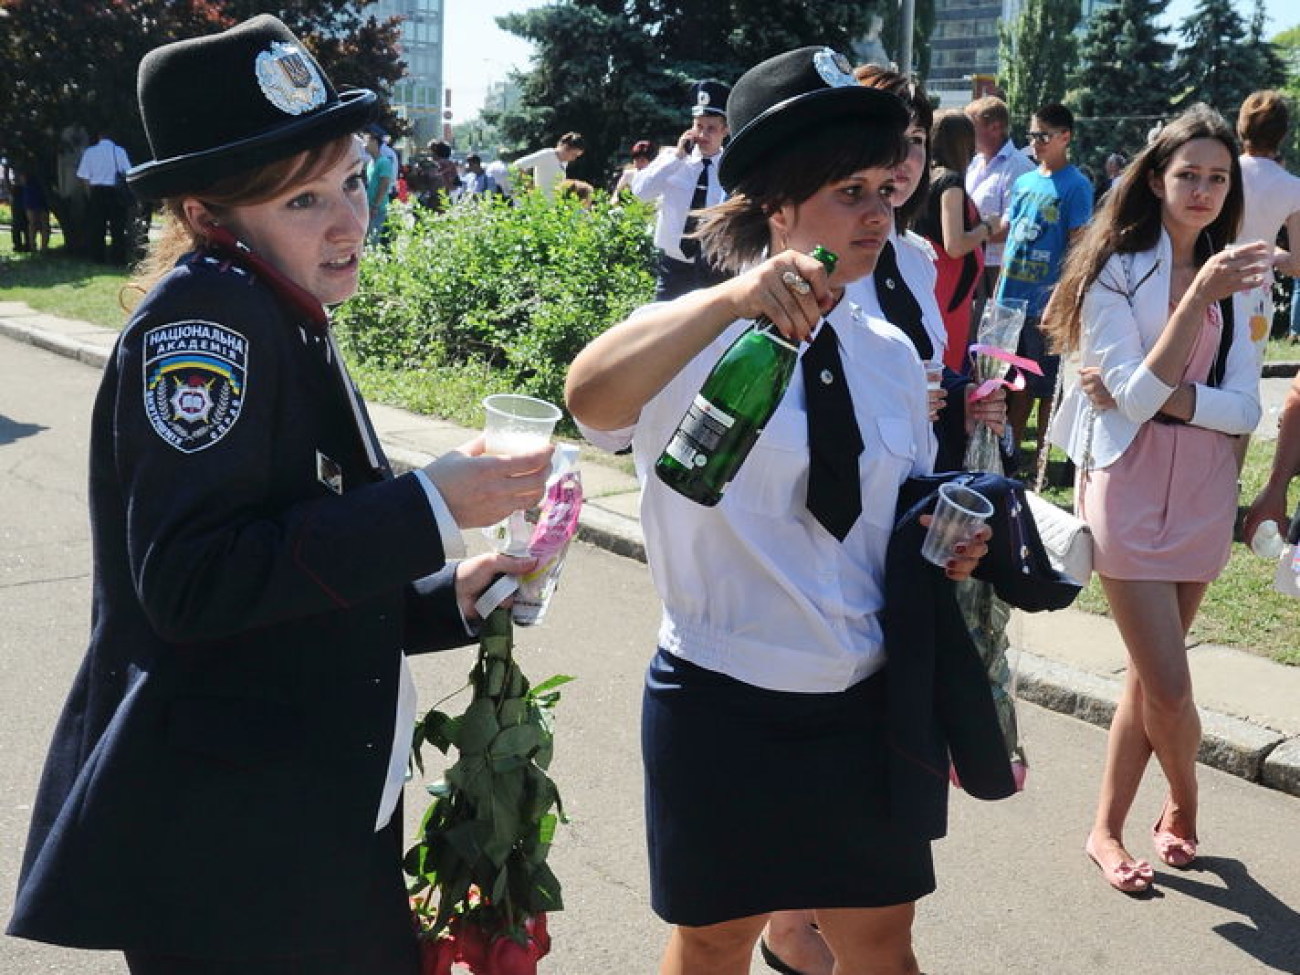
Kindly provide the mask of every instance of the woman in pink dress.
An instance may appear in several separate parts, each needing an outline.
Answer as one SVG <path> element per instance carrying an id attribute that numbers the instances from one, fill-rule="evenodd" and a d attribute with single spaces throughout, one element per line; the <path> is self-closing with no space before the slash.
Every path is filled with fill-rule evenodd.
<path id="1" fill-rule="evenodd" d="M 1228 560 L 1237 502 L 1235 440 L 1254 429 L 1260 416 L 1257 351 L 1250 340 L 1246 294 L 1268 271 L 1271 247 L 1261 244 L 1230 247 L 1242 215 L 1242 187 L 1234 134 L 1220 115 L 1198 104 L 1168 125 L 1134 162 L 1070 256 L 1049 315 L 1049 329 L 1062 353 L 1079 351 L 1083 367 L 1060 408 L 1051 435 L 1080 468 L 1075 501 L 1094 534 L 1094 564 L 1128 654 L 1127 678 L 1111 727 L 1096 817 L 1084 848 L 1113 887 L 1126 893 L 1146 893 L 1155 879 L 1150 863 L 1131 854 L 1123 841 L 1124 824 L 1152 754 L 1162 767 L 1169 791 L 1150 831 L 1155 852 L 1164 865 L 1184 869 L 1197 858 L 1198 798 L 1195 766 L 1201 731 L 1194 702 L 1185 639 L 1204 594 Z"/>

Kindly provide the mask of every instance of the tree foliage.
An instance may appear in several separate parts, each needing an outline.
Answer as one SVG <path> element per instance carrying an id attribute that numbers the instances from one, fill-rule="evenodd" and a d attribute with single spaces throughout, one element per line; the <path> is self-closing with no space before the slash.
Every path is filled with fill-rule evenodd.
<path id="1" fill-rule="evenodd" d="M 1293 169 L 1300 164 L 1300 26 L 1295 26 L 1276 35 L 1271 43 L 1286 71 L 1287 79 L 1283 88 L 1290 105 L 1292 122 L 1285 146 L 1285 154 Z"/>
<path id="2" fill-rule="evenodd" d="M 670 144 L 689 126 L 689 83 L 707 77 L 730 84 L 748 68 L 766 58 L 798 46 L 819 43 L 847 52 L 853 38 L 864 36 L 873 7 L 848 0 L 820 0 L 815 5 L 796 0 L 561 0 L 529 11 L 497 18 L 502 29 L 533 42 L 537 50 L 530 70 L 515 76 L 522 89 L 521 105 L 506 112 L 485 112 L 485 120 L 499 127 L 511 149 L 522 152 L 553 144 L 566 130 L 582 131 L 587 143 L 586 155 L 570 166 L 570 175 L 604 184 L 608 168 L 621 159 L 628 145 L 643 137 Z"/>
<path id="3" fill-rule="evenodd" d="M 1163 0 L 1120 0 L 1094 13 L 1079 46 L 1079 71 L 1073 76 L 1067 102 L 1076 113 L 1075 148 L 1077 160 L 1099 172 L 1105 156 L 1118 150 L 1130 158 L 1144 145 L 1147 130 L 1170 114 L 1171 101 L 1168 89 L 1169 66 L 1174 55 L 1174 45 L 1164 39 L 1167 30 L 1157 23 L 1165 5 Z"/>
<path id="4" fill-rule="evenodd" d="M 1077 61 L 1077 43 L 1074 31 L 1081 18 L 1081 0 L 1026 0 L 1019 16 L 1009 25 L 999 24 L 999 62 L 1002 67 L 1001 82 L 1013 121 L 1026 121 L 1035 109 L 1046 103 L 1063 101 L 1067 90 L 1067 80 Z"/>
<path id="5" fill-rule="evenodd" d="M 1281 85 L 1286 78 L 1280 60 L 1262 36 L 1262 16 L 1256 17 L 1250 30 L 1230 0 L 1200 0 L 1196 8 L 1178 28 L 1183 41 L 1174 66 L 1174 106 L 1179 109 L 1195 102 L 1206 102 L 1232 120 L 1246 96 L 1253 91 Z"/>
<path id="6" fill-rule="evenodd" d="M 304 40 L 338 87 L 365 86 L 387 93 L 404 69 L 395 47 L 399 28 L 396 22 L 381 23 L 363 12 L 365 3 L 339 0 L 284 0 L 280 4 L 243 0 L 0 0 L 0 88 L 6 95 L 0 102 L 0 127 L 10 152 L 20 155 L 43 172 L 52 173 L 64 130 L 106 128 L 136 162 L 149 157 L 136 99 L 136 72 L 140 59 L 152 48 L 177 39 L 215 33 L 259 12 L 275 13 Z"/>

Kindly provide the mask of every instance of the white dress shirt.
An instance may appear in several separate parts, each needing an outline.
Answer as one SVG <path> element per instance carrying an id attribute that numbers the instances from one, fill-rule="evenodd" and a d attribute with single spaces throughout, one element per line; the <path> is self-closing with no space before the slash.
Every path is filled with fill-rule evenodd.
<path id="1" fill-rule="evenodd" d="M 675 148 L 666 148 L 650 163 L 632 177 L 631 189 L 634 195 L 645 201 L 658 201 L 658 214 L 655 231 L 655 244 L 669 256 L 683 262 L 691 260 L 681 251 L 680 242 L 703 164 L 703 156 L 696 147 L 689 156 L 678 158 Z M 710 158 L 707 198 L 707 205 L 712 206 L 722 202 L 727 197 L 716 175 L 724 153 L 720 152 Z"/>
<path id="2" fill-rule="evenodd" d="M 416 717 L 418 698 L 407 657 L 403 653 L 399 668 L 399 682 L 393 740 L 391 744 L 387 773 L 377 812 L 375 831 L 379 831 L 388 825 L 397 806 L 406 778 L 411 745 L 411 731 Z M 439 530 L 446 560 L 450 561 L 464 557 L 466 548 L 458 526 L 440 493 L 423 470 L 415 470 L 414 474 L 424 491 Z M 426 576 L 414 583 L 417 592 L 427 594 L 433 576 Z"/>
<path id="3" fill-rule="evenodd" d="M 1036 168 L 1035 164 L 1009 139 L 994 156 L 988 159 L 977 152 L 968 166 L 965 178 L 966 191 L 982 217 L 999 216 L 1005 214 L 1009 206 L 1013 185 L 1018 177 Z M 1001 266 L 1004 244 L 986 244 L 985 253 L 985 267 Z"/>
<path id="4" fill-rule="evenodd" d="M 1168 323 L 1172 245 L 1164 230 L 1155 249 L 1130 256 L 1113 254 L 1085 296 L 1082 308 L 1081 348 L 1078 362 L 1062 362 L 1068 387 L 1050 427 L 1049 438 L 1082 468 L 1087 458 L 1091 467 L 1104 468 L 1117 461 L 1132 443 L 1143 423 L 1153 418 L 1174 391 L 1147 368 L 1144 360 Z M 1259 394 L 1260 360 L 1250 338 L 1249 291 L 1233 296 L 1234 333 L 1222 383 L 1218 388 L 1200 384 L 1195 387 L 1195 412 L 1189 423 L 1235 436 L 1254 431 L 1261 414 Z M 1098 366 L 1105 386 L 1115 400 L 1116 408 L 1093 412 L 1077 381 L 1079 366 Z"/>
<path id="5" fill-rule="evenodd" d="M 885 664 L 880 623 L 886 548 L 893 526 L 898 487 L 909 475 L 930 471 L 934 453 L 922 368 L 912 346 L 892 325 L 871 318 L 845 298 L 828 316 L 836 331 L 865 447 L 859 461 L 863 512 L 841 544 L 805 508 L 809 461 L 804 388 L 800 369 L 796 369 L 785 397 L 717 507 L 704 507 L 686 499 L 662 483 L 653 472 L 655 462 L 718 357 L 750 323 L 734 322 L 643 408 L 635 428 L 608 432 L 582 430 L 594 444 L 614 450 L 631 442 L 642 490 L 641 515 L 652 578 L 664 606 L 659 635 L 660 647 L 698 665 L 762 688 L 798 692 L 839 692 L 876 672 Z"/>
<path id="6" fill-rule="evenodd" d="M 891 232 L 890 239 L 894 245 L 899 271 L 907 287 L 920 305 L 924 328 L 934 347 L 933 361 L 942 361 L 947 341 L 947 334 L 935 293 L 937 274 L 934 251 L 928 241 L 910 231 L 899 234 L 896 229 Z M 868 275 L 846 286 L 846 297 L 860 305 L 868 315 L 882 319 L 886 317 L 881 308 L 873 275 Z"/>
<path id="7" fill-rule="evenodd" d="M 124 173 L 132 167 L 125 150 L 107 138 L 103 138 L 95 144 L 86 148 L 81 157 L 76 174 L 78 178 L 88 181 L 91 186 L 113 186 L 116 182 L 118 172 Z"/>

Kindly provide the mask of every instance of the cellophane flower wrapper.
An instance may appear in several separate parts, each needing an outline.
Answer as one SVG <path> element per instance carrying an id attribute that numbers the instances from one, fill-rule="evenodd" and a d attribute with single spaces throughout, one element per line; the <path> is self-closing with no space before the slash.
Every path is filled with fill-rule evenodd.
<path id="1" fill-rule="evenodd" d="M 1011 608 L 995 595 L 992 584 L 972 578 L 956 583 L 956 595 L 970 636 L 978 651 L 988 673 L 992 695 L 1018 788 L 1023 789 L 1028 763 L 1019 734 L 1015 708 L 1016 674 L 1009 660 L 1010 642 L 1006 633 L 1011 616 Z M 975 351 L 981 347 L 1013 351 L 1018 343 L 1019 327 L 1009 330 L 1003 327 L 997 335 L 982 328 L 971 354 L 973 383 L 977 389 L 988 381 L 1004 380 L 1011 366 L 1002 359 Z M 1001 474 L 1005 473 L 998 435 L 985 423 L 977 422 L 968 443 L 963 465 L 966 469 Z"/>

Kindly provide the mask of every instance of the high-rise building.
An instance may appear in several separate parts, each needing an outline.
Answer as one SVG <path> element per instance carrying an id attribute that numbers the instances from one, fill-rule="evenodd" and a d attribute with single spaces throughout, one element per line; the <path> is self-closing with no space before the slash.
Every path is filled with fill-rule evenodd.
<path id="1" fill-rule="evenodd" d="M 935 0 L 935 27 L 931 37 L 931 66 L 926 86 L 946 101 L 955 100 L 960 103 L 968 100 L 972 89 L 972 77 L 979 75 L 996 75 L 998 64 L 998 22 L 1011 16 L 1008 9 L 1015 0 Z"/>
<path id="2" fill-rule="evenodd" d="M 939 96 L 944 104 L 962 104 L 970 98 L 978 77 L 995 78 L 999 72 L 998 22 L 1010 24 L 1021 12 L 1024 0 L 935 0 L 935 29 L 931 36 L 931 70 L 926 80 L 927 88 Z M 1081 0 L 1080 31 L 1097 10 L 1113 0 Z"/>
<path id="3" fill-rule="evenodd" d="M 394 86 L 392 107 L 396 113 L 409 121 L 414 127 L 413 141 L 420 147 L 432 139 L 441 137 L 444 107 L 443 84 L 443 32 L 445 0 L 375 0 L 373 12 L 380 20 L 395 16 L 403 18 L 400 46 L 402 58 L 407 64 L 407 75 Z"/>

